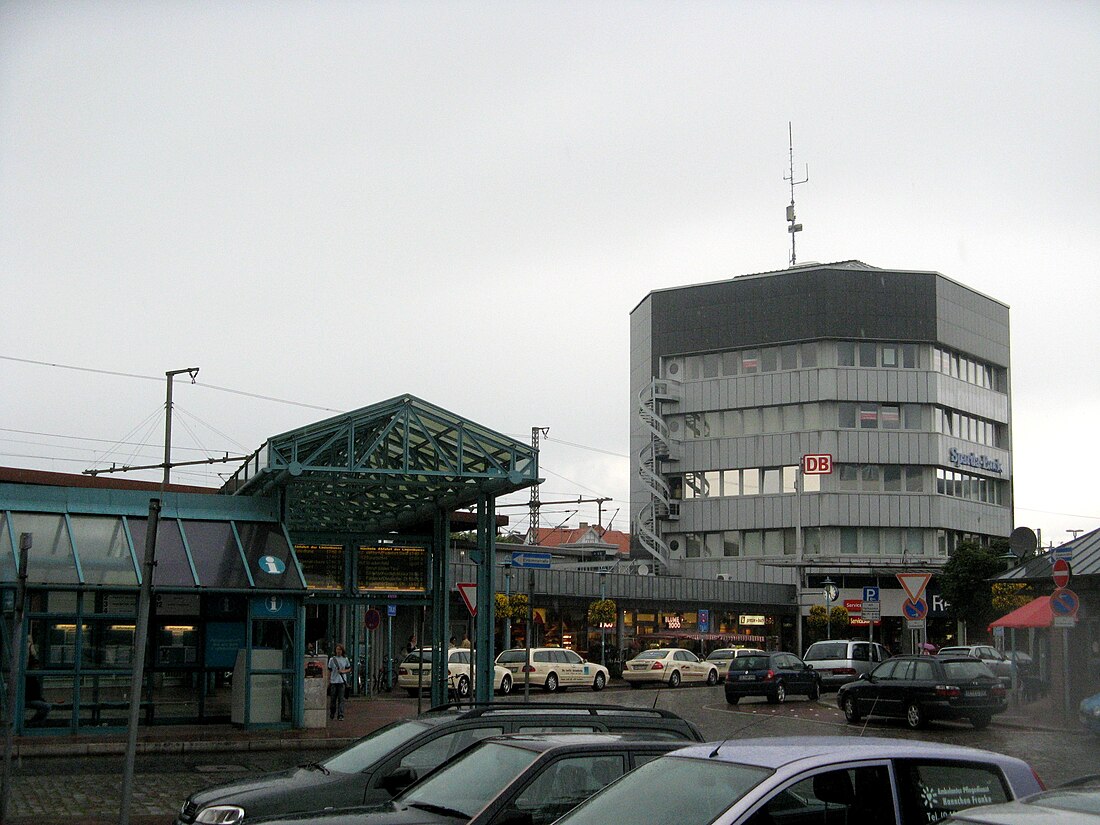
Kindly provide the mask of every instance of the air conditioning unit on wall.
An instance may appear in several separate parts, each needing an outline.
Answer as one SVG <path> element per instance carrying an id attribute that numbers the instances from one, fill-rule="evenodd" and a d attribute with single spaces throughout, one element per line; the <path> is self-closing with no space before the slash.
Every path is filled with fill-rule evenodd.
<path id="1" fill-rule="evenodd" d="M 730 581 L 734 579 L 734 575 L 730 573 L 718 573 L 715 578 L 720 581 Z"/>

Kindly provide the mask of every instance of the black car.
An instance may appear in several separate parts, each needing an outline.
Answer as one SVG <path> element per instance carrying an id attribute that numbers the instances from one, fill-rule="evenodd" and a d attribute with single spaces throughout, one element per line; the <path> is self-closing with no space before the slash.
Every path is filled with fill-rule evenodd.
<path id="1" fill-rule="evenodd" d="M 857 723 L 864 716 L 882 716 L 902 718 L 911 729 L 919 729 L 932 719 L 968 719 L 978 730 L 988 726 L 993 715 L 1006 709 L 1006 690 L 1002 682 L 982 661 L 966 656 L 898 656 L 890 659 L 856 681 L 845 684 L 838 691 L 837 702 L 849 723 Z"/>
<path id="2" fill-rule="evenodd" d="M 267 825 L 449 825 L 547 825 L 634 767 L 682 746 L 683 742 L 640 740 L 631 736 L 604 734 L 556 734 L 535 736 L 502 736 L 480 742 L 448 761 L 403 792 L 391 802 L 379 805 L 260 820 Z"/>
<path id="3" fill-rule="evenodd" d="M 726 675 L 724 690 L 727 702 L 736 705 L 742 696 L 765 696 L 770 703 L 782 703 L 789 694 L 804 694 L 812 701 L 819 697 L 821 688 L 820 677 L 811 667 L 793 654 L 784 651 L 736 657 L 731 660 Z"/>
<path id="4" fill-rule="evenodd" d="M 189 796 L 176 820 L 176 825 L 215 822 L 224 825 L 237 825 L 256 817 L 387 802 L 430 770 L 477 741 L 502 734 L 567 732 L 630 733 L 653 740 L 702 741 L 702 734 L 693 724 L 664 709 L 557 703 L 498 703 L 478 705 L 447 705 L 434 708 L 415 718 L 396 722 L 377 730 L 338 753 L 320 762 L 202 789 Z"/>

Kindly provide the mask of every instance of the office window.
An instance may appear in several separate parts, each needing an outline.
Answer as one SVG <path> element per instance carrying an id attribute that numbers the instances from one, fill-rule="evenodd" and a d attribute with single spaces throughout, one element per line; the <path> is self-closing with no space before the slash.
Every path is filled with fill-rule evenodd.
<path id="1" fill-rule="evenodd" d="M 837 342 L 837 360 L 838 366 L 856 366 L 856 352 L 854 342 Z"/>
<path id="2" fill-rule="evenodd" d="M 761 412 L 759 408 L 749 408 L 742 411 L 743 431 L 745 435 L 753 435 L 761 433 Z"/>
<path id="3" fill-rule="evenodd" d="M 763 494 L 777 494 L 782 492 L 782 478 L 780 468 L 767 468 L 763 470 Z"/>
<path id="4" fill-rule="evenodd" d="M 800 345 L 800 350 L 801 366 L 805 368 L 812 367 L 816 367 L 818 363 L 818 346 L 816 342 L 808 342 Z"/>
<path id="5" fill-rule="evenodd" d="M 857 427 L 857 405 L 852 402 L 839 402 L 837 406 L 838 414 L 838 426 L 841 428 L 851 429 Z"/>
<path id="6" fill-rule="evenodd" d="M 801 405 L 800 404 L 804 419 L 803 426 L 806 430 L 812 430 L 821 429 L 822 425 L 821 412 L 821 405 L 815 402 Z M 854 415 L 854 407 L 853 409 L 853 417 Z"/>
<path id="7" fill-rule="evenodd" d="M 910 528 L 905 530 L 905 551 L 910 554 L 924 554 L 924 538 L 922 530 Z"/>
<path id="8" fill-rule="evenodd" d="M 705 558 L 717 558 L 723 556 L 723 537 L 721 532 L 710 532 L 705 534 L 704 549 L 703 554 Z"/>
<path id="9" fill-rule="evenodd" d="M 942 358 L 943 354 L 941 350 L 937 347 L 933 347 L 932 356 L 932 370 L 935 372 L 943 372 L 943 362 Z"/>
<path id="10" fill-rule="evenodd" d="M 821 480 L 823 476 L 816 474 L 803 476 L 803 493 L 819 492 L 821 488 Z"/>
<path id="11" fill-rule="evenodd" d="M 858 553 L 858 532 L 857 528 L 849 527 L 842 527 L 840 530 L 840 552 L 843 554 L 854 554 Z"/>
<path id="12" fill-rule="evenodd" d="M 718 378 L 721 374 L 721 355 L 717 353 L 703 355 L 703 374 L 704 378 Z"/>
<path id="13" fill-rule="evenodd" d="M 797 466 L 787 466 L 782 468 L 783 480 L 783 488 L 782 492 L 787 493 L 796 493 L 796 486 Z"/>
<path id="14" fill-rule="evenodd" d="M 722 484 L 723 496 L 739 496 L 741 493 L 740 470 L 734 469 L 722 471 Z"/>
<path id="15" fill-rule="evenodd" d="M 743 555 L 748 556 L 763 556 L 763 532 L 758 531 L 745 531 L 743 539 Z"/>
<path id="16" fill-rule="evenodd" d="M 774 347 L 762 348 L 759 355 L 761 360 L 760 367 L 761 372 L 775 372 L 778 368 L 778 349 Z"/>
<path id="17" fill-rule="evenodd" d="M 780 358 L 780 368 L 784 370 L 796 369 L 798 365 L 797 361 L 798 349 L 796 345 L 785 345 L 779 348 Z"/>
<path id="18" fill-rule="evenodd" d="M 685 380 L 698 380 L 702 378 L 702 356 L 688 356 L 684 358 L 685 368 Z"/>
<path id="19" fill-rule="evenodd" d="M 722 533 L 723 551 L 723 555 L 727 557 L 735 557 L 741 555 L 740 539 L 740 535 L 738 531 L 729 530 Z"/>
<path id="20" fill-rule="evenodd" d="M 913 344 L 903 344 L 901 347 L 901 364 L 904 369 L 916 369 L 918 366 L 918 354 L 917 345 Z"/>
<path id="21" fill-rule="evenodd" d="M 722 352 L 722 372 L 724 376 L 736 376 L 738 373 L 738 367 L 740 356 L 738 352 L 732 351 Z"/>
<path id="22" fill-rule="evenodd" d="M 879 481 L 880 470 L 878 465 L 864 465 L 861 469 L 861 478 L 860 489 L 867 492 L 878 492 L 880 489 L 880 479 Z"/>
<path id="23" fill-rule="evenodd" d="M 861 403 L 859 406 L 859 425 L 861 429 L 877 429 L 878 425 L 878 405 L 871 403 Z"/>
<path id="24" fill-rule="evenodd" d="M 704 543 L 703 534 L 697 533 L 688 533 L 684 535 L 685 541 L 685 558 L 701 558 Z"/>
<path id="25" fill-rule="evenodd" d="M 918 404 L 903 404 L 901 408 L 903 423 L 903 428 L 909 430 L 919 430 L 923 428 L 922 413 L 922 407 Z"/>
<path id="26" fill-rule="evenodd" d="M 764 556 L 781 556 L 785 553 L 783 530 L 766 530 L 764 533 Z"/>
<path id="27" fill-rule="evenodd" d="M 816 527 L 803 528 L 802 532 L 803 550 L 804 554 L 810 554 L 817 555 L 821 553 L 822 543 L 822 528 Z"/>
<path id="28" fill-rule="evenodd" d="M 886 555 L 901 555 L 904 548 L 904 535 L 905 531 L 899 528 L 882 528 L 882 553 Z"/>
<path id="29" fill-rule="evenodd" d="M 723 427 L 724 435 L 728 437 L 735 437 L 743 434 L 742 414 L 740 410 L 728 410 L 723 413 L 724 422 Z"/>
<path id="30" fill-rule="evenodd" d="M 753 349 L 742 352 L 742 358 L 741 369 L 744 374 L 754 374 L 759 371 L 760 363 L 760 359 L 759 350 Z"/>
<path id="31" fill-rule="evenodd" d="M 880 536 L 878 528 L 866 528 L 861 531 L 862 535 L 860 537 L 861 544 L 860 553 L 867 555 L 881 555 Z"/>
<path id="32" fill-rule="evenodd" d="M 742 489 L 743 495 L 756 495 L 760 494 L 760 470 L 757 468 L 749 468 L 742 471 Z"/>
<path id="33" fill-rule="evenodd" d="M 904 468 L 905 486 L 906 492 L 923 492 L 923 471 L 921 466 L 907 466 Z"/>
<path id="34" fill-rule="evenodd" d="M 803 405 L 794 404 L 781 407 L 782 419 L 782 432 L 797 432 L 803 429 Z"/>
<path id="35" fill-rule="evenodd" d="M 878 366 L 877 355 L 877 345 L 873 343 L 862 342 L 858 345 L 859 363 L 861 367 L 874 367 Z"/>
<path id="36" fill-rule="evenodd" d="M 896 345 L 883 344 L 881 352 L 883 367 L 894 368 L 898 368 L 898 349 Z"/>
<path id="37" fill-rule="evenodd" d="M 720 471 L 707 471 L 703 473 L 704 479 L 704 494 L 708 497 L 716 497 L 720 495 L 721 474 Z"/>
<path id="38" fill-rule="evenodd" d="M 901 484 L 902 468 L 898 465 L 885 465 L 883 468 L 883 490 L 886 492 L 901 492 Z"/>
<path id="39" fill-rule="evenodd" d="M 882 405 L 880 412 L 882 428 L 890 430 L 901 428 L 901 415 L 899 407 L 894 405 Z"/>
<path id="40" fill-rule="evenodd" d="M 843 464 L 834 467 L 834 474 L 837 479 L 837 486 L 840 491 L 854 491 L 858 490 L 858 466 L 850 464 Z"/>

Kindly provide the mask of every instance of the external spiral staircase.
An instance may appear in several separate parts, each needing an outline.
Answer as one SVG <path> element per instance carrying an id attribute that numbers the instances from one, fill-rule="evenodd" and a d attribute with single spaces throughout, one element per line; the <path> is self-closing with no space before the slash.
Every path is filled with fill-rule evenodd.
<path id="1" fill-rule="evenodd" d="M 678 382 L 662 379 L 653 379 L 639 392 L 637 413 L 649 437 L 638 453 L 638 472 L 648 494 L 648 501 L 639 509 L 635 522 L 634 529 L 640 544 L 653 557 L 662 571 L 669 568 L 669 548 L 658 530 L 658 520 L 674 520 L 679 518 L 679 502 L 672 502 L 670 488 L 660 471 L 659 462 L 663 460 L 676 460 L 678 456 L 666 422 L 661 415 L 661 403 L 680 401 Z"/>

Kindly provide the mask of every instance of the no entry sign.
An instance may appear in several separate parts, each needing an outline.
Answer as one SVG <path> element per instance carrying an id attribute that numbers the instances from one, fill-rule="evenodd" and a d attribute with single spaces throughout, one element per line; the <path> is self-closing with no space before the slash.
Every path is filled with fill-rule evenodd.
<path id="1" fill-rule="evenodd" d="M 1056 588 L 1065 588 L 1069 583 L 1071 576 L 1071 570 L 1069 562 L 1064 559 L 1057 559 L 1052 566 L 1052 574 L 1054 583 Z"/>

